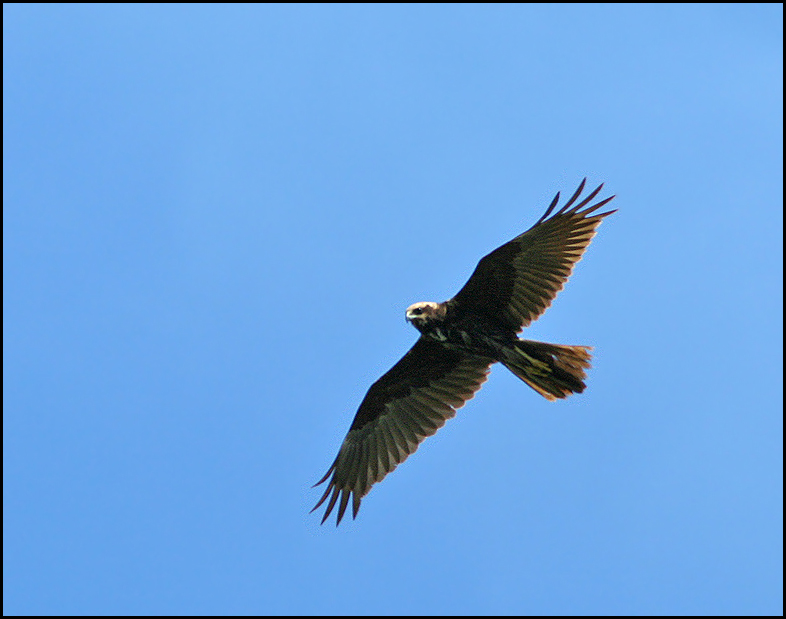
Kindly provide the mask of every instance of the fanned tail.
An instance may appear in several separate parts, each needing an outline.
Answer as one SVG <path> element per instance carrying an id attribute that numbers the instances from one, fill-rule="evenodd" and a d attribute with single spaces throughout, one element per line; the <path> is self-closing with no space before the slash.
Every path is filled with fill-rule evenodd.
<path id="1" fill-rule="evenodd" d="M 501 362 L 518 377 L 539 393 L 549 400 L 564 398 L 573 393 L 582 393 L 585 388 L 585 369 L 590 367 L 591 347 L 558 345 L 526 340 L 518 340 L 515 345 L 505 351 L 505 355 Z"/>

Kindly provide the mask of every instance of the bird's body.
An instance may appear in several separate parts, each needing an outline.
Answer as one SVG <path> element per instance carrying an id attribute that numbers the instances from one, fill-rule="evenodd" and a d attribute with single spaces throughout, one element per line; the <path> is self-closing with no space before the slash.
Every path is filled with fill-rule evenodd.
<path id="1" fill-rule="evenodd" d="M 598 193 L 603 185 L 571 209 L 584 187 L 584 180 L 572 198 L 556 213 L 549 217 L 558 202 L 559 193 L 535 226 L 484 257 L 459 293 L 444 303 L 422 302 L 409 306 L 405 316 L 422 335 L 407 354 L 369 388 L 333 465 L 317 485 L 333 477 L 315 509 L 331 496 L 322 522 L 326 520 L 340 497 L 337 524 L 341 521 L 351 495 L 355 518 L 363 496 L 441 426 L 482 386 L 493 363 L 500 362 L 544 397 L 553 400 L 584 391 L 585 369 L 589 367 L 589 347 L 548 344 L 518 338 L 517 334 L 546 310 L 584 252 L 602 219 L 613 212 L 592 214 L 614 197 L 584 208 Z"/>
<path id="2" fill-rule="evenodd" d="M 463 312 L 448 302 L 441 303 L 421 302 L 410 306 L 407 310 L 406 317 L 421 334 L 425 338 L 439 342 L 446 347 L 468 353 L 495 358 L 502 347 L 516 339 L 516 335 L 492 319 L 476 312 Z"/>

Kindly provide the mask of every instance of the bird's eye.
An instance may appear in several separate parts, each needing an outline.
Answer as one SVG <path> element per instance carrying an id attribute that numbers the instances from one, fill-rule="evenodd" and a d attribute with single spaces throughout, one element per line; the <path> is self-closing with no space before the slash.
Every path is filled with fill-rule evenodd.
<path id="1" fill-rule="evenodd" d="M 413 311 L 414 314 L 418 315 L 422 313 L 422 308 L 415 308 Z"/>

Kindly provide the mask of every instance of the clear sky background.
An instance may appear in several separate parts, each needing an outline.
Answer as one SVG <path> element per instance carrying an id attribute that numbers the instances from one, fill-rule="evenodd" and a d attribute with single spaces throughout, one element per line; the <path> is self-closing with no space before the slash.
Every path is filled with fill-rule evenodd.
<path id="1" fill-rule="evenodd" d="M 24 6 L 3 6 L 3 557 L 4 613 L 546 613 L 782 613 L 783 573 L 783 192 L 782 6 Z M 477 397 L 364 500 L 358 520 L 322 526 L 310 509 L 322 493 L 310 487 L 329 467 L 368 386 L 402 356 L 417 338 L 403 311 L 414 301 L 448 299 L 463 285 L 481 256 L 535 223 L 557 190 L 569 195 L 584 176 L 616 197 L 617 214 L 607 219 L 562 294 L 526 338 L 596 347 L 586 393 L 551 404 L 498 365 Z"/>

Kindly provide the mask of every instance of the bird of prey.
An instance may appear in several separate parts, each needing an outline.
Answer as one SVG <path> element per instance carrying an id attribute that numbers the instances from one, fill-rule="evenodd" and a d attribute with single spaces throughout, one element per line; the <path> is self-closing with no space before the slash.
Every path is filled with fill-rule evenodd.
<path id="1" fill-rule="evenodd" d="M 577 203 L 585 187 L 586 177 L 568 202 L 554 213 L 561 194 L 557 194 L 542 217 L 528 230 L 482 258 L 467 283 L 452 299 L 441 303 L 420 302 L 407 307 L 406 318 L 420 333 L 419 339 L 403 358 L 369 388 L 332 465 L 315 487 L 330 479 L 326 490 L 312 512 L 329 499 L 322 523 L 327 519 L 340 497 L 336 526 L 341 522 L 351 495 L 354 519 L 367 492 L 416 450 L 423 439 L 434 434 L 484 384 L 492 364 L 498 361 L 549 401 L 585 391 L 585 369 L 590 367 L 590 347 L 560 345 L 520 339 L 516 335 L 546 310 L 569 277 L 576 262 L 580 260 L 602 220 L 615 210 L 596 214 L 614 195 L 590 206 L 603 184 Z"/>

